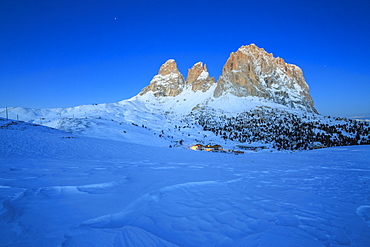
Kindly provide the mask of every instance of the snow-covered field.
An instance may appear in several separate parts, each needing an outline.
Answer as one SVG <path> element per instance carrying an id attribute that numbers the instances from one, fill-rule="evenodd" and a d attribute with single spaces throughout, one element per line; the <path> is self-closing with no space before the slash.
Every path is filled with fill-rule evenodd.
<path id="1" fill-rule="evenodd" d="M 71 134 L 50 128 L 21 123 L 9 125 L 2 119 L 0 133 L 0 246 L 220 246 L 308 246 L 370 246 L 370 146 L 340 147 L 292 153 L 284 152 L 248 152 L 238 155 L 187 150 L 113 140 L 101 139 Z"/>

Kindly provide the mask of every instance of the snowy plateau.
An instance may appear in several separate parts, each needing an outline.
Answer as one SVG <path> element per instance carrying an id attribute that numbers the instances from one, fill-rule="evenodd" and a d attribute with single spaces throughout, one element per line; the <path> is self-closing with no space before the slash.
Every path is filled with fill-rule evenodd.
<path id="1" fill-rule="evenodd" d="M 191 83 L 179 73 L 173 60 L 163 66 L 147 88 L 133 98 L 115 103 L 85 105 L 69 108 L 35 109 L 12 107 L 0 109 L 0 220 L 0 246 L 72 246 L 76 247 L 133 246 L 192 246 L 309 247 L 370 246 L 370 168 L 369 123 L 319 115 L 314 108 L 305 82 L 298 67 L 287 65 L 280 59 L 276 59 L 254 46 L 244 47 L 230 57 L 220 80 L 216 83 L 209 75 L 205 65 L 198 63 L 189 72 Z M 257 60 L 262 67 L 249 66 L 247 62 Z"/>

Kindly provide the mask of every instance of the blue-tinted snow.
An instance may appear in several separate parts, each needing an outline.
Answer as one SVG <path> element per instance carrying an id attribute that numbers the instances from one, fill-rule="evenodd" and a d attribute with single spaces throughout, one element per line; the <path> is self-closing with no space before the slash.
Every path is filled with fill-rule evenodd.
<path id="1" fill-rule="evenodd" d="M 21 123 L 12 123 L 2 120 L 0 134 L 0 246 L 193 246 L 370 246 L 370 146 L 341 147 L 294 153 L 254 152 L 239 155 L 199 152 L 187 150 L 156 147 L 117 141 L 77 136 L 45 127 Z"/>

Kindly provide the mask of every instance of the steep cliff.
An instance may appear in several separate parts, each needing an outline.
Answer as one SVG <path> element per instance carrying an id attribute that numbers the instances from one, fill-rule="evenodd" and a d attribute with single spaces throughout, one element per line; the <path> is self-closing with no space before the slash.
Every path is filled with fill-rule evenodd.
<path id="1" fill-rule="evenodd" d="M 237 52 L 231 53 L 229 58 L 223 68 L 222 74 L 219 79 L 214 94 L 216 98 L 229 93 L 239 97 L 254 96 L 261 97 L 276 103 L 284 105 L 289 107 L 301 109 L 317 113 L 312 99 L 309 93 L 309 88 L 303 76 L 302 70 L 297 65 L 288 64 L 281 58 L 276 58 L 271 54 L 253 44 L 246 46 L 242 46 Z"/>
<path id="2" fill-rule="evenodd" d="M 188 75 L 186 80 L 186 84 L 187 88 L 190 88 L 193 92 L 201 90 L 203 92 L 205 92 L 209 90 L 211 86 L 215 84 L 215 79 L 209 75 L 206 65 L 201 62 L 197 62 L 192 68 L 188 70 Z"/>
<path id="3" fill-rule="evenodd" d="M 219 98 L 231 94 L 235 96 L 245 98 L 251 96 L 258 97 L 268 101 L 286 106 L 295 109 L 299 109 L 313 113 L 317 113 L 312 99 L 309 92 L 309 88 L 303 76 L 302 70 L 298 66 L 286 63 L 282 58 L 275 57 L 271 54 L 253 44 L 241 47 L 235 52 L 231 53 L 229 58 L 224 66 L 219 80 L 215 84 L 215 79 L 209 75 L 206 65 L 201 62 L 196 63 L 188 72 L 186 82 L 178 69 L 175 60 L 171 59 L 161 66 L 158 75 L 154 76 L 149 85 L 143 89 L 139 95 L 143 95 L 150 92 L 156 97 L 174 97 L 180 95 L 183 91 L 192 92 L 210 92 L 214 98 Z"/>
<path id="4" fill-rule="evenodd" d="M 165 96 L 176 96 L 180 94 L 183 90 L 185 86 L 185 81 L 182 75 L 179 71 L 176 63 L 174 59 L 170 59 L 164 63 L 160 68 L 158 75 L 154 76 L 149 85 L 142 90 L 139 95 L 146 94 L 148 92 L 152 92 L 156 97 Z"/>

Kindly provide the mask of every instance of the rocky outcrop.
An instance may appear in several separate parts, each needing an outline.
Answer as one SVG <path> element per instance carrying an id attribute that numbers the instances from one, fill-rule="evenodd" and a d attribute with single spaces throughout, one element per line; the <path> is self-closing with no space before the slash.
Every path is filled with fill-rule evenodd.
<path id="1" fill-rule="evenodd" d="M 209 75 L 206 65 L 201 62 L 197 62 L 192 68 L 188 70 L 188 75 L 186 80 L 186 84 L 187 88 L 189 88 L 193 91 L 200 91 L 204 92 L 208 91 L 211 86 L 215 84 L 215 79 Z"/>
<path id="2" fill-rule="evenodd" d="M 161 96 L 177 96 L 182 92 L 185 87 L 185 81 L 182 75 L 179 71 L 176 64 L 175 60 L 171 59 L 163 64 L 160 68 L 158 75 L 154 76 L 149 85 L 143 89 L 139 95 L 146 94 L 148 92 L 152 92 L 154 96 L 158 97 Z"/>
<path id="3" fill-rule="evenodd" d="M 230 93 L 238 97 L 244 97 L 253 96 L 263 98 L 269 101 L 287 106 L 291 108 L 300 109 L 311 112 L 317 113 L 312 99 L 309 92 L 309 88 L 303 76 L 302 70 L 297 66 L 291 64 L 287 64 L 282 58 L 276 58 L 271 54 L 253 44 L 239 48 L 236 52 L 232 53 L 224 66 L 216 87 L 211 87 L 216 84 L 214 78 L 210 77 L 206 66 L 201 62 L 196 63 L 192 68 L 188 70 L 188 75 L 186 81 L 178 69 L 175 60 L 171 59 L 162 65 L 158 73 L 158 75 L 154 76 L 150 84 L 141 91 L 140 96 L 152 91 L 154 97 L 174 97 L 187 90 L 207 92 L 212 88 L 214 97 L 217 98 Z"/>
<path id="4" fill-rule="evenodd" d="M 222 74 L 217 82 L 217 86 L 214 92 L 214 97 L 219 97 L 228 93 L 234 94 L 239 97 L 254 96 L 261 97 L 271 101 L 277 103 L 293 108 L 303 109 L 312 112 L 317 113 L 312 99 L 309 93 L 309 88 L 303 76 L 302 70 L 297 66 L 285 63 L 283 59 L 274 57 L 263 49 L 252 44 L 247 46 L 242 46 L 237 52 L 231 53 L 229 58 L 223 68 Z"/>
<path id="5" fill-rule="evenodd" d="M 206 65 L 201 62 L 196 63 L 192 68 L 188 70 L 188 74 L 186 82 L 185 82 L 184 78 L 178 69 L 175 60 L 171 59 L 163 64 L 159 70 L 158 75 L 154 76 L 149 85 L 143 89 L 139 95 L 143 95 L 148 92 L 152 92 L 155 97 L 166 96 L 177 96 L 186 89 L 189 89 L 193 91 L 200 91 L 204 92 L 208 91 L 211 86 L 215 84 L 215 79 L 209 75 Z"/>

